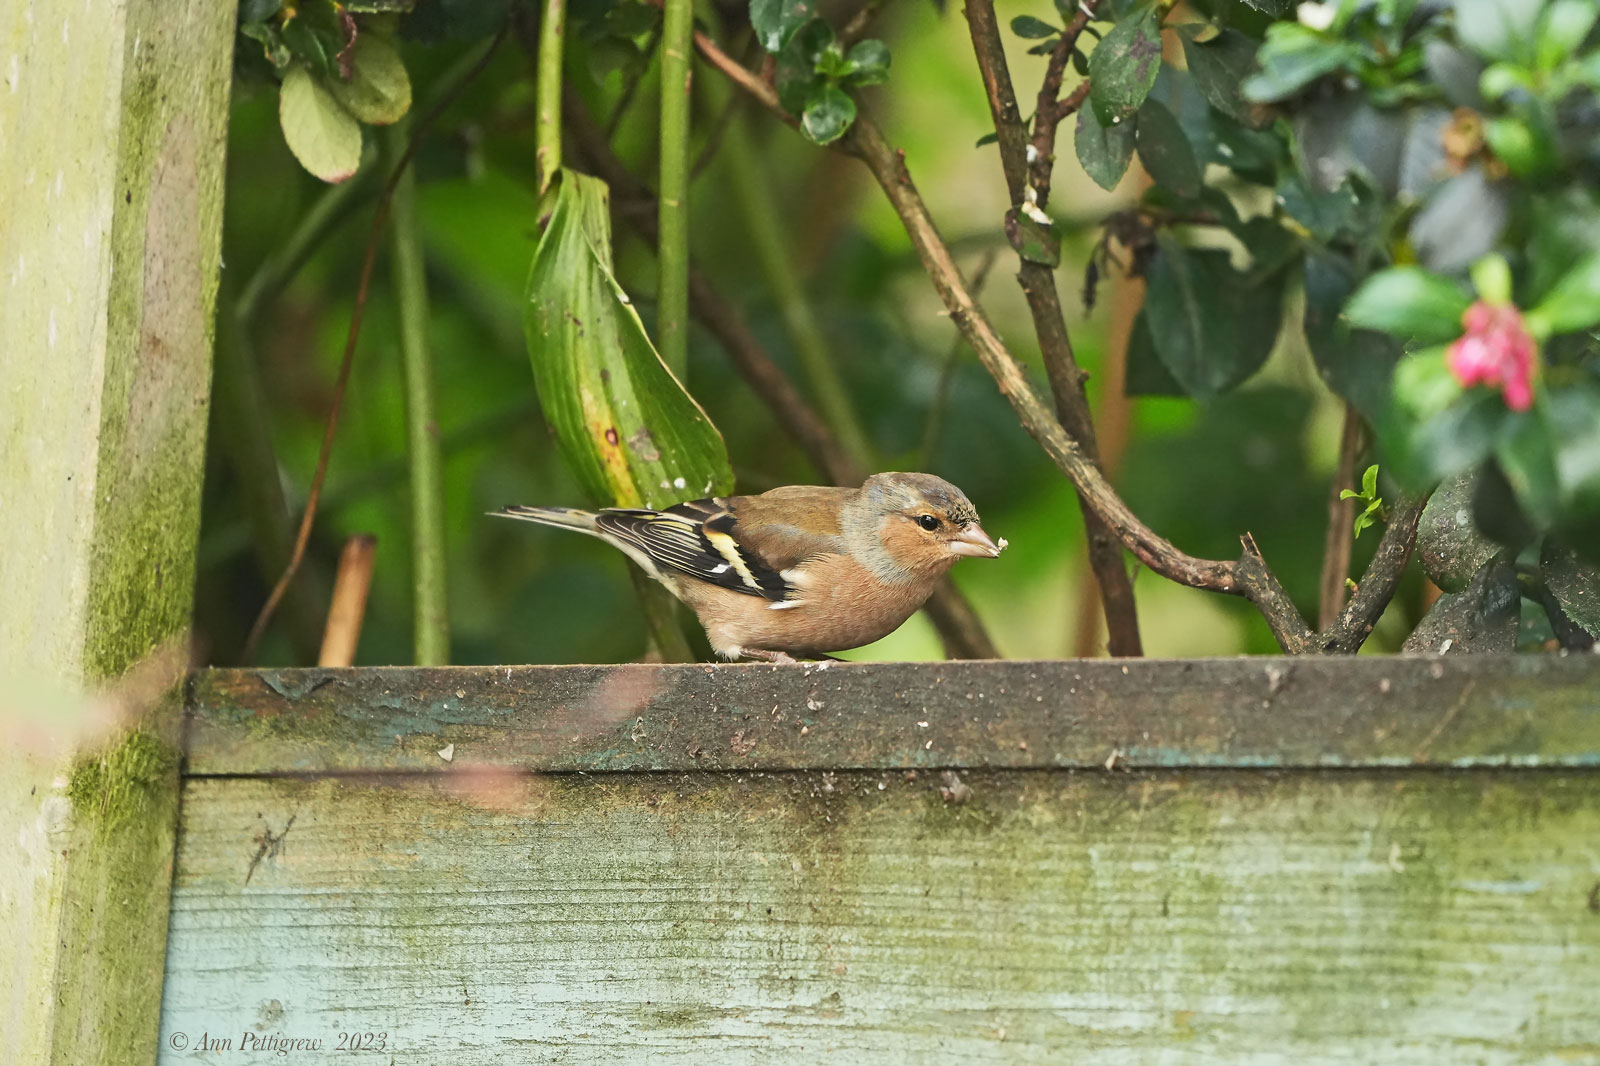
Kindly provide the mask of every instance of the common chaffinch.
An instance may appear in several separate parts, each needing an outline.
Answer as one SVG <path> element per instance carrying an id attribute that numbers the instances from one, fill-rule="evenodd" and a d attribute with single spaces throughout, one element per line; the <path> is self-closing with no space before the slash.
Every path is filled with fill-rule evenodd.
<path id="1" fill-rule="evenodd" d="M 790 486 L 751 496 L 717 497 L 684 502 L 663 510 L 631 509 L 581 510 L 513 505 L 493 514 L 583 531 L 617 547 L 696 612 L 716 653 L 730 660 L 744 656 L 778 663 L 866 645 L 891 633 L 925 603 L 944 574 L 961 556 L 996 557 L 1008 545 L 983 531 L 975 508 L 959 488 L 931 474 L 891 472 L 871 476 L 859 488 Z"/>

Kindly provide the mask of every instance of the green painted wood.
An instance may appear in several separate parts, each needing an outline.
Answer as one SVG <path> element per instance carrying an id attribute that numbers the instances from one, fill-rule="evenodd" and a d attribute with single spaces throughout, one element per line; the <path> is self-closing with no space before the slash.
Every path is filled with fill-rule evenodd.
<path id="1" fill-rule="evenodd" d="M 1600 763 L 1600 656 L 1246 659 L 1193 661 L 952 662 L 935 664 L 724 665 L 245 671 L 210 671 L 196 675 L 192 685 L 187 767 L 194 774 L 314 773 L 374 770 L 445 772 L 475 765 L 562 771 L 968 767 L 1100 767 L 1110 760 L 1132 767 L 1594 766 Z"/>
<path id="2" fill-rule="evenodd" d="M 177 690 L 191 599 L 208 386 L 211 319 L 217 272 L 225 123 L 234 15 L 231 5 L 194 0 L 21 0 L 0 5 L 0 416 L 0 590 L 0 836 L 9 860 L 0 869 L 0 1064 L 136 1064 L 154 1059 L 177 799 Z M 95 705 L 129 712 L 108 735 L 76 732 L 90 720 L 83 692 L 143 661 L 138 683 Z"/>
<path id="3" fill-rule="evenodd" d="M 1099 771 L 971 771 L 965 803 L 942 797 L 940 775 L 907 771 L 589 775 L 348 776 L 335 779 L 191 779 L 186 786 L 161 1033 L 163 1063 L 378 1062 L 395 1066 L 634 1063 L 1170 1063 L 1508 1064 L 1600 1062 L 1594 975 L 1600 971 L 1600 775 L 1581 771 Z M 383 1052 L 351 1056 L 334 1050 L 344 1033 L 382 1034 Z M 272 1041 L 320 1041 L 275 1058 Z M 199 1053 L 200 1040 L 232 1042 L 232 1049 Z"/>

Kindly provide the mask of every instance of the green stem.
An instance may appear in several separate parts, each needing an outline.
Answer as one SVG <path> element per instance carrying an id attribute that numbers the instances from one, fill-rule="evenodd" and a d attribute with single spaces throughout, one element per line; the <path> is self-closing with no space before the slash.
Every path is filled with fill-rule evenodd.
<path id="1" fill-rule="evenodd" d="M 664 362 L 681 381 L 685 379 L 688 352 L 689 170 L 693 12 L 693 0 L 665 0 L 662 33 L 661 129 L 660 148 L 658 284 L 657 332 L 659 348 Z"/>
<path id="2" fill-rule="evenodd" d="M 415 656 L 417 665 L 443 665 L 449 660 L 449 625 L 446 598 L 443 486 L 439 437 L 434 411 L 432 371 L 427 335 L 428 303 L 424 263 L 418 229 L 414 168 L 408 168 L 395 185 L 391 206 L 393 285 L 397 301 L 404 382 L 408 461 L 410 467 L 414 604 Z M 405 153 L 409 137 L 409 122 L 401 121 L 384 132 L 389 166 L 395 166 Z"/>
<path id="3" fill-rule="evenodd" d="M 725 135 L 722 154 L 727 163 L 741 226 L 755 252 L 790 339 L 825 418 L 856 465 L 869 471 L 875 468 L 874 451 L 856 413 L 790 253 L 790 244 L 780 226 L 780 211 L 770 178 L 764 171 L 752 145 L 747 123 L 742 117 L 731 123 Z"/>
<path id="4" fill-rule="evenodd" d="M 565 0 L 546 0 L 540 25 L 536 95 L 536 163 L 541 195 L 547 189 L 562 164 L 561 129 L 561 112 Z"/>

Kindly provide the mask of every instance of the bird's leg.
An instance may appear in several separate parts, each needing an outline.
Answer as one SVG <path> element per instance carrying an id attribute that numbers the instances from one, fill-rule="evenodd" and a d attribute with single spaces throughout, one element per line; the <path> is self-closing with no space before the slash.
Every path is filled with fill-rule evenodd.
<path id="1" fill-rule="evenodd" d="M 785 652 L 750 648 L 742 648 L 739 653 L 746 658 L 761 660 L 775 664 L 796 664 L 797 660 Z"/>

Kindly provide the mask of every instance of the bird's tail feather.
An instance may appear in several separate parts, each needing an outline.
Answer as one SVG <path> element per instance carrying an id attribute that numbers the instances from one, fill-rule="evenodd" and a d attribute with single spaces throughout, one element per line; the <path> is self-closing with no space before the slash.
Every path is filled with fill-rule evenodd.
<path id="1" fill-rule="evenodd" d="M 556 507 L 536 507 L 512 505 L 490 513 L 491 515 L 518 519 L 553 526 L 569 528 L 592 534 L 597 534 L 596 520 L 597 516 L 593 511 Z"/>

